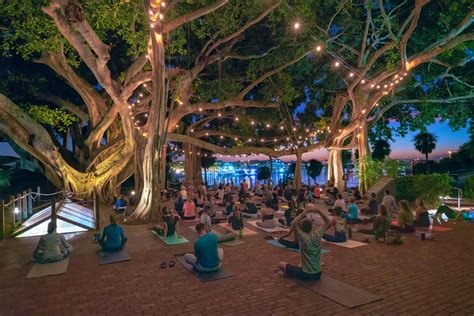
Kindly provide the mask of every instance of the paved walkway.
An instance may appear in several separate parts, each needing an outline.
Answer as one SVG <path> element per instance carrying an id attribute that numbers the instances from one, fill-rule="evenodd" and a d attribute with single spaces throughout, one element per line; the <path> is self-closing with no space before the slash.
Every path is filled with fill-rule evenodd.
<path id="1" fill-rule="evenodd" d="M 183 315 L 360 315 L 474 315 L 474 223 L 448 223 L 454 230 L 437 234 L 438 241 L 423 241 L 411 236 L 406 238 L 404 246 L 391 246 L 372 242 L 366 246 L 350 249 L 328 244 L 323 247 L 331 251 L 322 256 L 325 274 L 371 292 L 381 294 L 385 299 L 350 310 L 297 284 L 276 274 L 276 263 L 282 260 L 298 263 L 298 253 L 270 246 L 265 242 L 263 233 L 243 239 L 247 242 L 237 247 L 225 247 L 224 266 L 235 273 L 235 277 L 217 281 L 202 283 L 178 264 L 173 268 L 159 269 L 160 262 L 172 260 L 174 254 L 192 251 L 192 243 L 170 247 L 153 237 L 146 226 L 126 226 L 129 239 L 128 246 L 132 258 L 130 262 L 102 266 L 98 265 L 97 246 L 91 242 L 92 233 L 84 233 L 73 237 L 70 241 L 75 249 L 66 274 L 35 279 L 24 279 L 31 266 L 31 253 L 38 238 L 7 240 L 0 243 L 0 315 L 73 314 L 95 315 L 138 314 Z M 193 241 L 197 237 L 191 229 L 180 223 L 184 236 Z M 354 239 L 363 237 L 354 233 Z"/>

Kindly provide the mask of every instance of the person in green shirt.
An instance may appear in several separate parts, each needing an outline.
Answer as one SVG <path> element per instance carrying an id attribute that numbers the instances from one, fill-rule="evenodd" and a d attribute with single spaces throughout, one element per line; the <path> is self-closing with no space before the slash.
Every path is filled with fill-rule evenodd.
<path id="1" fill-rule="evenodd" d="M 320 261 L 321 247 L 321 239 L 328 227 L 330 219 L 325 213 L 311 205 L 311 206 L 308 205 L 304 211 L 293 220 L 292 224 L 292 228 L 294 231 L 300 247 L 300 265 L 298 266 L 285 262 L 279 262 L 279 268 L 283 275 L 291 278 L 295 278 L 303 280 L 319 280 L 322 274 Z M 313 231 L 313 223 L 306 217 L 310 213 L 318 213 L 323 218 L 325 225 L 316 230 Z"/>
<path id="2" fill-rule="evenodd" d="M 398 225 L 392 225 L 389 227 L 393 230 L 396 230 L 402 233 L 411 233 L 415 232 L 415 225 L 414 220 L 413 213 L 410 208 L 409 209 L 408 203 L 406 200 L 402 200 L 401 202 L 400 200 L 401 211 L 399 212 L 398 221 Z"/>
<path id="3" fill-rule="evenodd" d="M 359 232 L 363 234 L 373 235 L 375 236 L 375 240 L 379 240 L 381 238 L 385 238 L 386 234 L 390 227 L 390 223 L 388 220 L 388 213 L 387 209 L 384 205 L 380 205 L 379 208 L 378 215 L 375 217 L 372 229 L 360 229 Z"/>

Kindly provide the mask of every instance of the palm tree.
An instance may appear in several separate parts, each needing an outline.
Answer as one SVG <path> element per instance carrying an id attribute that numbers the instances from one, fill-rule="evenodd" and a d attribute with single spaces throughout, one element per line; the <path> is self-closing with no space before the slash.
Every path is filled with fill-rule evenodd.
<path id="1" fill-rule="evenodd" d="M 414 137 L 413 140 L 416 150 L 423 154 L 425 154 L 426 160 L 426 172 L 427 174 L 429 170 L 428 159 L 428 155 L 433 152 L 433 151 L 436 147 L 437 137 L 434 135 L 427 132 L 421 132 Z"/>

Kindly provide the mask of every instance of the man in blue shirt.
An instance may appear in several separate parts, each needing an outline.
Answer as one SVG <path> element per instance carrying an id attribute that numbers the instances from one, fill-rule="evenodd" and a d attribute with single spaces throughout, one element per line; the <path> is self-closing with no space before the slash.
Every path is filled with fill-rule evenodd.
<path id="1" fill-rule="evenodd" d="M 199 236 L 199 238 L 195 241 L 194 246 L 194 254 L 185 254 L 185 259 L 187 263 L 193 265 L 194 269 L 200 272 L 208 272 L 217 271 L 221 267 L 221 263 L 223 259 L 223 250 L 217 246 L 218 242 L 217 234 L 210 233 L 206 233 L 205 225 L 201 223 L 196 225 L 196 230 Z"/>
<path id="2" fill-rule="evenodd" d="M 119 225 L 116 222 L 115 216 L 112 214 L 109 219 L 110 221 L 110 225 L 106 226 L 103 231 L 102 235 L 100 237 L 99 242 L 103 251 L 116 251 L 122 249 L 126 242 L 127 238 L 124 234 L 123 228 Z"/>
<path id="3" fill-rule="evenodd" d="M 123 212 L 125 211 L 127 206 L 127 203 L 121 194 L 118 199 L 115 202 L 113 206 L 113 209 L 117 212 Z"/>

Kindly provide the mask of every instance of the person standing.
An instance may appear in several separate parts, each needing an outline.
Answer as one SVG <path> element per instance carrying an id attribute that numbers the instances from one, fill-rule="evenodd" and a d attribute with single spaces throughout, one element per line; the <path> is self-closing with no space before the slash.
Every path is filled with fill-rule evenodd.
<path id="1" fill-rule="evenodd" d="M 392 214 L 395 214 L 397 211 L 397 205 L 394 197 L 391 195 L 389 190 L 385 190 L 385 194 L 381 204 L 387 209 L 388 213 L 388 218 L 389 222 L 391 222 Z"/>

